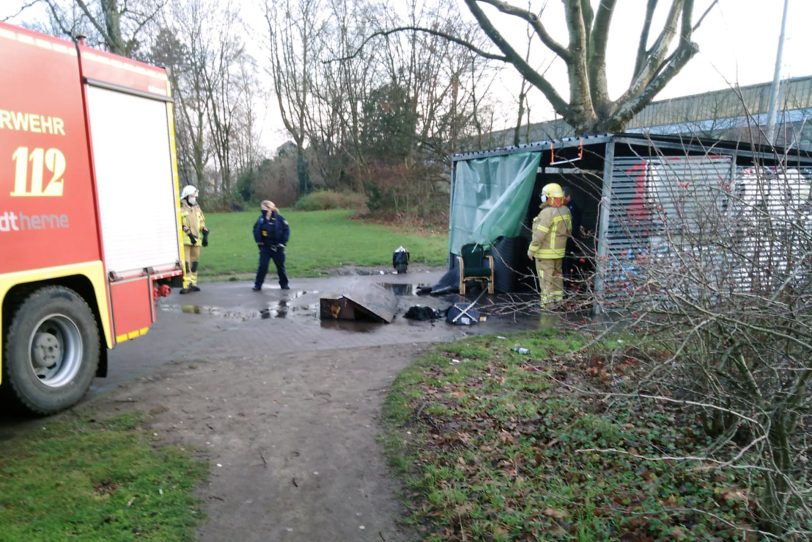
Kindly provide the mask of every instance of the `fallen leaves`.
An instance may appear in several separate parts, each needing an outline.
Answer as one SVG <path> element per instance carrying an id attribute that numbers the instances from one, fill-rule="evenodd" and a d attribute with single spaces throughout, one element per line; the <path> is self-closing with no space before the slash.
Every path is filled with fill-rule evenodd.
<path id="1" fill-rule="evenodd" d="M 557 519 L 564 519 L 569 517 L 569 513 L 565 510 L 556 509 L 554 508 L 548 507 L 543 510 L 543 514 L 550 517 Z"/>
<path id="2" fill-rule="evenodd" d="M 631 378 L 641 366 L 637 354 L 615 354 L 611 359 L 589 352 L 551 356 L 544 359 L 501 359 L 496 351 L 488 362 L 459 363 L 460 372 L 427 366 L 424 380 L 415 386 L 423 392 L 414 402 L 414 422 L 423 426 L 408 443 L 416 455 L 415 467 L 422 471 L 420 491 L 413 493 L 420 520 L 436 526 L 431 532 L 442 540 L 455 541 L 476 539 L 533 540 L 571 540 L 586 532 L 585 539 L 645 542 L 649 540 L 692 540 L 691 525 L 702 525 L 707 539 L 729 540 L 738 531 L 730 525 L 743 524 L 747 516 L 747 494 L 736 485 L 725 486 L 712 470 L 693 470 L 680 463 L 647 461 L 643 456 L 677 454 L 676 444 L 698 446 L 696 439 L 685 439 L 680 436 L 694 421 L 677 412 L 649 408 L 635 400 L 604 401 L 586 392 L 617 386 L 619 377 Z M 712 508 L 721 520 L 690 510 Z M 621 454 L 599 453 L 608 447 L 625 451 Z M 588 448 L 592 453 L 577 453 Z"/>

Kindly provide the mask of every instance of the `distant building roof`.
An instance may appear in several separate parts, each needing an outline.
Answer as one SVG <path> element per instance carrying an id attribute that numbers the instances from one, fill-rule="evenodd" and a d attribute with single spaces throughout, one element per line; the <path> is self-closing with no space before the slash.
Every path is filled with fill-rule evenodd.
<path id="1" fill-rule="evenodd" d="M 771 83 L 763 83 L 755 85 L 726 89 L 654 102 L 634 117 L 627 127 L 631 129 L 701 121 L 712 119 L 720 119 L 740 117 L 746 114 L 753 116 L 769 113 Z M 802 110 L 812 108 L 812 76 L 800 78 L 795 78 L 782 81 L 779 107 L 780 111 Z"/>
<path id="2" fill-rule="evenodd" d="M 626 132 L 642 132 L 662 134 L 691 134 L 702 137 L 734 139 L 763 139 L 758 127 L 766 125 L 769 108 L 771 82 L 747 86 L 731 88 L 653 102 L 633 118 L 626 126 Z M 812 148 L 812 76 L 782 80 L 777 119 L 779 126 L 776 143 L 782 146 L 796 145 L 808 149 Z M 523 126 L 520 131 L 520 143 L 562 138 L 574 135 L 574 130 L 562 119 Z M 498 145 L 513 145 L 514 129 L 492 133 L 494 142 Z"/>

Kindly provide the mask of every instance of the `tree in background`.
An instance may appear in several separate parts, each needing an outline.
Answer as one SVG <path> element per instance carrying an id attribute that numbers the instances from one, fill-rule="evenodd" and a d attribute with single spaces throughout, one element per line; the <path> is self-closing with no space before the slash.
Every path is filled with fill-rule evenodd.
<path id="1" fill-rule="evenodd" d="M 210 200 L 228 204 L 240 179 L 240 194 L 256 193 L 249 189 L 276 166 L 288 173 L 289 156 L 264 163 L 257 137 L 259 104 L 265 94 L 257 74 L 266 71 L 286 130 L 295 143 L 297 192 L 300 196 L 315 187 L 361 191 L 380 183 L 398 195 L 393 201 L 410 201 L 410 207 L 430 209 L 421 199 L 444 201 L 446 155 L 488 134 L 493 118 L 487 88 L 495 75 L 490 66 L 468 50 L 434 35 L 390 36 L 380 48 L 349 57 L 369 33 L 398 23 L 423 24 L 476 39 L 476 25 L 461 23 L 453 0 L 430 2 L 413 1 L 395 8 L 383 0 L 286 0 L 265 5 L 268 55 L 259 66 L 247 52 L 240 6 L 228 7 L 218 0 L 34 0 L 26 7 L 45 6 L 52 34 L 87 34 L 88 42 L 114 52 L 131 55 L 169 68 L 174 100 L 179 172 L 183 182 L 197 185 Z"/>
<path id="2" fill-rule="evenodd" d="M 111 52 L 124 56 L 136 58 L 143 53 L 143 46 L 149 42 L 149 28 L 155 24 L 167 0 L 137 0 L 120 2 L 118 0 L 41 0 L 47 5 L 53 25 L 65 35 L 72 38 L 81 33 L 89 37 L 90 43 L 99 45 Z"/>
<path id="3" fill-rule="evenodd" d="M 372 90 L 363 104 L 362 117 L 361 147 L 367 159 L 385 162 L 401 162 L 412 154 L 416 141 L 417 118 L 412 101 L 406 89 L 396 84 L 386 84 L 378 88 Z"/>
<path id="4" fill-rule="evenodd" d="M 285 127 L 299 149 L 299 163 L 305 162 L 309 177 L 317 172 L 328 188 L 362 190 L 387 184 L 386 191 L 421 194 L 425 201 L 438 194 L 437 185 L 447 184 L 446 157 L 466 141 L 469 135 L 486 133 L 490 127 L 488 118 L 478 118 L 482 111 L 488 112 L 488 93 L 480 87 L 487 87 L 494 73 L 474 53 L 433 35 L 392 35 L 375 47 L 357 52 L 365 35 L 403 20 L 445 28 L 476 39 L 474 26 L 460 23 L 451 0 L 436 1 L 430 10 L 422 2 L 411 2 L 396 9 L 381 1 L 353 0 L 289 0 L 266 7 L 271 69 Z M 431 207 L 419 204 L 420 198 L 415 198 L 414 209 Z M 448 196 L 442 195 L 443 207 Z"/>
<path id="5" fill-rule="evenodd" d="M 238 17 L 237 13 L 227 8 L 214 19 L 218 22 L 207 30 L 210 46 L 202 72 L 208 107 L 208 121 L 214 157 L 220 177 L 219 187 L 215 183 L 216 191 L 228 194 L 232 187 L 234 160 L 234 145 L 238 141 L 237 120 L 246 92 L 250 92 L 250 85 L 246 85 L 242 80 L 246 73 L 242 66 L 250 61 L 245 50 L 245 45 L 237 35 Z"/>
<path id="6" fill-rule="evenodd" d="M 647 0 L 644 22 L 640 34 L 632 79 L 626 91 L 616 100 L 611 99 L 608 92 L 606 54 L 612 20 L 618 10 L 616 0 L 601 0 L 595 12 L 591 2 L 582 0 L 564 0 L 565 24 L 568 31 L 568 41 L 566 45 L 553 39 L 548 24 L 543 23 L 544 7 L 537 12 L 526 8 L 519 8 L 501 0 L 464 0 L 466 5 L 490 40 L 502 53 L 501 59 L 515 67 L 520 74 L 542 92 L 559 114 L 580 134 L 592 132 L 621 131 L 626 123 L 649 103 L 698 51 L 698 46 L 691 39 L 694 31 L 700 24 L 705 15 L 693 21 L 694 0 L 671 0 L 667 16 L 655 39 L 651 43 L 652 25 L 659 0 Z M 541 43 L 566 65 L 569 85 L 569 100 L 565 99 L 546 77 L 533 68 L 514 48 L 482 8 L 481 4 L 490 5 L 501 13 L 524 21 L 530 26 Z M 705 14 L 717 3 L 713 0 Z M 639 9 L 635 3 L 630 9 Z"/>
<path id="7" fill-rule="evenodd" d="M 256 92 L 255 66 L 239 37 L 241 24 L 235 11 L 220 11 L 220 4 L 209 0 L 173 1 L 165 8 L 162 26 L 152 48 L 151 61 L 169 67 L 176 107 L 176 126 L 180 175 L 184 180 L 217 197 L 221 205 L 228 207 L 236 178 L 244 171 L 255 167 L 260 162 L 254 107 Z"/>
<path id="8" fill-rule="evenodd" d="M 161 29 L 152 48 L 150 57 L 153 62 L 168 67 L 172 86 L 175 109 L 175 125 L 179 175 L 182 184 L 192 184 L 206 190 L 206 167 L 211 155 L 206 118 L 207 110 L 207 102 L 202 79 L 202 71 L 199 67 L 205 61 L 200 54 L 201 37 L 199 25 L 185 32 L 177 32 L 165 27 Z M 186 40 L 185 44 L 178 40 L 178 36 L 185 36 Z M 191 5 L 188 13 L 195 13 L 195 7 Z M 179 21 L 175 24 L 188 24 L 189 20 Z"/>
<path id="9" fill-rule="evenodd" d="M 640 30 L 632 80 L 621 96 L 614 100 L 609 97 L 607 78 L 607 54 L 610 28 L 614 17 L 621 17 L 617 0 L 564 0 L 564 20 L 552 21 L 545 13 L 548 9 L 547 2 L 530 2 L 527 7 L 518 7 L 504 0 L 462 0 L 483 32 L 499 52 L 488 50 L 460 35 L 437 28 L 411 24 L 392 27 L 372 33 L 364 43 L 375 37 L 388 36 L 397 32 L 420 32 L 439 36 L 464 46 L 486 59 L 503 62 L 515 68 L 523 78 L 541 92 L 559 115 L 574 128 L 577 134 L 620 131 L 633 116 L 644 108 L 687 63 L 698 52 L 698 46 L 690 40 L 707 13 L 716 5 L 717 0 L 712 0 L 702 16 L 694 21 L 694 0 L 671 0 L 663 23 L 658 32 L 653 27 L 659 0 L 647 0 L 643 25 Z M 527 56 L 520 54 L 496 22 L 500 15 L 520 20 L 532 30 L 532 36 L 566 66 L 569 90 L 568 99 L 557 89 L 543 71 L 537 70 Z M 558 26 L 566 28 L 568 36 L 566 44 L 554 39 L 550 29 Z M 624 2 L 624 9 L 639 10 L 639 4 Z M 492 8 L 488 13 L 483 9 L 483 5 Z"/>
<path id="10" fill-rule="evenodd" d="M 525 80 L 518 90 L 517 135 L 527 118 L 527 94 L 530 86 L 542 92 L 562 117 L 580 133 L 621 129 L 697 52 L 691 35 L 717 0 L 703 0 L 708 7 L 701 17 L 694 18 L 694 0 L 646 1 L 632 81 L 618 99 L 610 99 L 607 88 L 607 51 L 611 22 L 623 15 L 622 9 L 636 9 L 614 1 L 565 0 L 561 28 L 567 29 L 567 42 L 554 39 L 552 9 L 533 1 L 521 9 L 503 0 L 463 0 L 474 20 L 465 21 L 455 0 L 413 0 L 395 5 L 384 0 L 285 0 L 264 2 L 268 55 L 256 64 L 246 49 L 239 5 L 227 7 L 220 0 L 37 0 L 47 7 L 59 33 L 86 32 L 92 41 L 112 51 L 150 58 L 173 68 L 179 136 L 178 143 L 185 178 L 228 198 L 238 177 L 260 164 L 255 107 L 263 94 L 256 73 L 262 68 L 268 73 L 285 129 L 296 145 L 296 176 L 299 195 L 323 181 L 323 187 L 362 190 L 372 183 L 387 182 L 392 190 L 424 196 L 412 206 L 429 210 L 448 185 L 447 156 L 457 151 L 486 146 L 495 118 L 492 82 L 499 72 L 496 63 L 514 66 Z M 567 68 L 569 87 L 568 99 L 555 88 L 536 59 L 541 45 Z M 499 18 L 512 18 L 525 24 L 534 43 L 515 48 L 501 31 Z M 395 124 L 397 144 L 383 169 L 370 144 Z M 387 113 L 382 95 L 397 90 L 396 109 Z"/>
<path id="11" fill-rule="evenodd" d="M 281 2 L 265 0 L 265 16 L 268 27 L 268 35 L 270 72 L 283 123 L 287 131 L 293 139 L 297 149 L 297 177 L 300 196 L 308 193 L 311 189 L 305 153 L 305 147 L 309 117 L 309 108 L 314 90 L 313 83 L 315 65 L 318 61 L 318 46 L 323 20 L 320 15 L 322 10 L 321 0 L 285 0 Z"/>
<path id="12" fill-rule="evenodd" d="M 254 58 L 246 55 L 238 63 L 235 83 L 239 88 L 238 114 L 235 119 L 236 135 L 232 138 L 234 145 L 233 156 L 237 171 L 245 171 L 256 167 L 262 160 L 263 150 L 259 140 L 260 129 L 258 115 L 256 108 L 258 101 L 266 101 L 267 94 L 263 92 L 261 84 L 257 77 L 258 67 Z"/>

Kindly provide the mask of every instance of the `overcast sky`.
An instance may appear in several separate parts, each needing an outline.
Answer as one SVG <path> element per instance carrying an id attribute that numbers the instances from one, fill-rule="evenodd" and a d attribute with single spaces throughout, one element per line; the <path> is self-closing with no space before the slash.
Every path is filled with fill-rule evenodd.
<path id="1" fill-rule="evenodd" d="M 728 81 L 746 85 L 767 82 L 773 79 L 784 0 L 720 0 L 719 4 L 703 23 L 693 39 L 699 44 L 700 52 L 660 95 L 659 99 L 725 88 Z M 789 5 L 782 65 L 782 78 L 812 75 L 812 32 L 809 27 L 812 20 L 812 0 L 789 0 Z M 643 5 L 643 0 L 630 0 Z"/>
<path id="2" fill-rule="evenodd" d="M 694 36 L 694 41 L 699 44 L 700 51 L 688 65 L 655 99 L 661 99 L 721 89 L 733 84 L 747 85 L 768 82 L 773 79 L 784 0 L 720 0 Z M 629 80 L 646 0 L 621 0 L 613 24 L 608 56 L 610 92 L 614 98 L 623 91 Z M 781 73 L 783 78 L 812 75 L 812 0 L 790 0 Z M 271 111 L 263 139 L 268 147 L 272 149 L 286 139 L 279 129 L 278 115 Z M 532 108 L 534 122 L 553 118 L 553 111 L 537 91 Z M 554 63 L 547 75 L 558 85 L 559 92 L 567 96 L 566 78 L 562 62 Z M 516 96 L 519 80 L 507 70 L 501 78 L 502 94 L 508 97 Z M 31 0 L 0 0 L 0 21 L 17 12 L 20 5 Z M 555 20 L 561 10 L 561 0 L 546 0 L 547 8 L 543 21 Z M 550 53 L 539 50 L 535 65 L 544 66 L 549 61 Z M 566 43 L 564 26 L 551 25 L 551 32 Z M 38 14 L 29 10 L 9 22 L 29 21 Z M 509 35 L 522 36 L 524 31 L 503 21 Z M 698 16 L 712 0 L 696 0 L 695 12 Z M 266 39 L 264 28 L 250 34 Z M 242 0 L 244 6 L 256 5 L 256 0 Z M 513 0 L 514 5 L 525 6 L 527 0 Z M 394 6 L 402 6 L 403 0 L 390 0 Z M 460 0 L 462 14 L 470 16 Z M 536 6 L 544 4 L 544 0 L 532 0 Z M 507 99 L 504 107 L 510 108 L 511 100 Z"/>

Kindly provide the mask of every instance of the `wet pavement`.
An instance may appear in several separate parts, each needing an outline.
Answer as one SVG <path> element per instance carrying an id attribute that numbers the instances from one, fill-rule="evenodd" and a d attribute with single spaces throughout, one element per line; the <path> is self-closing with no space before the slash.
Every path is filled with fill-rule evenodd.
<path id="1" fill-rule="evenodd" d="M 456 302 L 472 303 L 479 293 L 475 290 L 465 297 L 455 294 L 436 297 L 417 294 L 419 287 L 435 285 L 445 270 L 418 270 L 399 275 L 384 271 L 367 274 L 292 280 L 290 290 L 281 290 L 276 284 L 266 285 L 261 292 L 252 291 L 252 281 L 214 282 L 201 284 L 201 292 L 180 295 L 175 290 L 170 297 L 158 301 L 157 320 L 146 337 L 119 345 L 109 353 L 108 377 L 94 380 L 90 396 L 106 392 L 127 381 L 146 375 L 168 364 L 180 362 L 255 359 L 282 353 L 401 344 L 453 341 L 470 335 L 501 333 L 537 328 L 539 319 L 504 308 L 527 301 L 488 296 L 483 296 L 477 305 L 486 316 L 486 321 L 470 326 L 449 325 L 445 320 L 415 321 L 402 316 L 414 304 L 443 310 Z M 367 283 L 377 283 L 392 291 L 398 298 L 398 310 L 392 323 L 388 324 L 361 321 L 321 320 L 319 316 L 319 300 L 323 297 L 335 297 Z"/>

